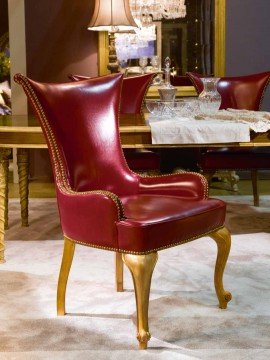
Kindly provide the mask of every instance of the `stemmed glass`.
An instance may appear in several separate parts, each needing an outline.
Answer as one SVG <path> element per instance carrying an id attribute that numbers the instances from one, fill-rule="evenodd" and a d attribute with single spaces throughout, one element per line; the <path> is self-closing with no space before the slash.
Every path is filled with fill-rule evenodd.
<path id="1" fill-rule="evenodd" d="M 148 63 L 148 58 L 144 56 L 145 57 L 141 57 L 139 60 L 139 64 L 141 69 L 142 74 L 146 73 L 145 72 L 145 69 Z"/>
<path id="2" fill-rule="evenodd" d="M 153 56 L 151 57 L 151 61 L 150 62 L 153 68 L 154 73 L 155 72 L 159 70 L 160 60 L 158 55 Z"/>

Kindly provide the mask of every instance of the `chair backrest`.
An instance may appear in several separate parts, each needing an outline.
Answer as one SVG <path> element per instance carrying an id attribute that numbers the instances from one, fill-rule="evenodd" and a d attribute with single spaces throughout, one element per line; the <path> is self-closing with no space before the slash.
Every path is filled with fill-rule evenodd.
<path id="1" fill-rule="evenodd" d="M 120 114 L 138 114 L 142 115 L 143 109 L 143 105 L 146 94 L 151 83 L 153 78 L 156 74 L 150 73 L 152 74 L 147 74 L 131 77 L 124 78 L 123 82 L 123 86 L 122 90 L 120 108 Z"/>
<path id="2" fill-rule="evenodd" d="M 238 109 L 254 110 L 255 111 L 259 110 L 262 102 L 264 93 L 267 86 L 269 82 L 270 76 L 270 72 L 265 72 L 263 73 L 253 74 L 245 76 L 231 77 L 222 77 L 219 81 L 217 87 L 222 99 L 220 109 L 225 109 L 229 108 Z M 191 72 L 187 72 L 187 75 L 191 80 L 199 95 L 203 90 L 203 84 L 201 78 L 203 75 Z"/>
<path id="3" fill-rule="evenodd" d="M 178 75 L 171 75 L 170 77 L 170 81 L 173 86 L 192 86 L 193 84 L 189 77 L 188 76 Z"/>
<path id="4" fill-rule="evenodd" d="M 138 181 L 135 175 L 129 170 L 124 158 L 120 142 L 118 124 L 118 113 L 122 82 L 122 74 L 110 75 L 78 82 L 57 84 L 36 82 L 19 74 L 14 77 L 16 82 L 22 85 L 39 119 L 48 144 L 57 186 L 68 186 L 76 191 L 101 190 L 111 191 L 119 195 L 133 193 Z"/>
<path id="5" fill-rule="evenodd" d="M 144 99 L 153 78 L 157 74 L 152 73 L 138 76 L 124 78 L 123 81 L 121 97 L 120 104 L 120 114 L 123 115 L 132 114 L 139 115 L 143 115 L 143 105 Z M 71 74 L 67 77 L 73 81 L 79 81 L 88 79 L 90 78 L 85 76 L 79 75 L 75 75 Z"/>

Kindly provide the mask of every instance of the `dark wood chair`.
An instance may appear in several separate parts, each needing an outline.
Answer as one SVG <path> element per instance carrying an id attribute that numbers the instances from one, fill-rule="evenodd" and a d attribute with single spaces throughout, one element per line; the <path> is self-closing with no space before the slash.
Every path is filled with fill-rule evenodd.
<path id="1" fill-rule="evenodd" d="M 54 173 L 60 219 L 64 237 L 64 250 L 58 285 L 57 300 L 57 315 L 66 315 L 65 302 L 66 286 L 76 244 L 98 248 L 116 253 L 118 290 L 123 284 L 123 260 L 132 274 L 136 295 L 138 341 L 141 349 L 145 349 L 150 338 L 148 323 L 148 309 L 151 278 L 158 256 L 158 251 L 186 243 L 208 235 L 216 241 L 218 249 L 214 281 L 220 308 L 225 309 L 232 295 L 223 288 L 223 274 L 230 249 L 230 234 L 224 226 L 226 207 L 224 201 L 208 198 L 208 183 L 202 175 L 193 173 L 185 173 L 163 176 L 143 177 L 131 171 L 125 161 L 119 137 L 118 115 L 123 75 L 115 74 L 80 82 L 57 84 L 38 83 L 17 73 L 15 81 L 21 84 L 39 120 L 47 141 Z"/>
<path id="2" fill-rule="evenodd" d="M 199 164 L 203 172 L 210 181 L 217 170 L 250 170 L 252 182 L 254 202 L 254 206 L 259 206 L 259 198 L 257 181 L 259 169 L 270 169 L 270 148 L 266 147 L 242 148 L 225 148 L 210 148 L 201 153 Z M 256 111 L 260 110 L 260 108 L 265 90 L 269 82 L 270 76 L 270 72 L 265 72 L 246 76 L 228 77 L 222 77 L 218 83 L 217 87 L 222 99 L 220 109 L 225 109 L 229 108 L 236 109 L 243 109 Z M 202 75 L 196 73 L 188 72 L 187 75 L 190 79 L 195 87 L 199 95 L 203 89 L 203 84 L 201 80 Z"/>

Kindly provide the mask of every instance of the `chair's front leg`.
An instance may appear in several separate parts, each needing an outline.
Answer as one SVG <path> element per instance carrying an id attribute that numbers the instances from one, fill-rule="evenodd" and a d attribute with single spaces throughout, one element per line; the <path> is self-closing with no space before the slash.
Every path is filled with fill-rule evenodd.
<path id="1" fill-rule="evenodd" d="M 122 257 L 124 262 L 130 270 L 133 279 L 136 299 L 137 315 L 137 331 L 138 333 L 137 338 L 139 342 L 140 349 L 146 349 L 151 336 L 149 331 L 148 322 L 148 316 L 149 298 L 151 282 L 152 275 L 158 256 L 157 252 L 155 252 L 145 255 L 139 255 L 123 254 Z"/>
<path id="2" fill-rule="evenodd" d="M 227 303 L 233 298 L 230 292 L 224 290 L 223 283 L 223 275 L 227 260 L 229 255 L 231 244 L 231 239 L 230 232 L 224 227 L 217 231 L 210 234 L 210 237 L 216 241 L 218 249 L 215 271 L 214 280 L 216 293 L 219 301 L 219 306 L 222 310 L 227 308 Z"/>
<path id="3" fill-rule="evenodd" d="M 69 274 L 73 258 L 75 247 L 75 243 L 70 240 L 66 238 L 64 238 L 64 247 L 62 260 L 61 267 L 59 275 L 57 291 L 57 314 L 58 316 L 62 316 L 66 314 L 65 307 L 65 302 L 66 288 Z"/>
<path id="4" fill-rule="evenodd" d="M 120 253 L 116 252 L 115 257 L 115 272 L 116 284 L 116 288 L 117 292 L 123 292 L 123 266 L 122 253 Z"/>

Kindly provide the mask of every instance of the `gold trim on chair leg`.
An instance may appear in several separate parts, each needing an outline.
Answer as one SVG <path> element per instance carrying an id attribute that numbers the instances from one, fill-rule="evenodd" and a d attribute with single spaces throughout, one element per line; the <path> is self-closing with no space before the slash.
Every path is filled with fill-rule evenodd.
<path id="1" fill-rule="evenodd" d="M 231 239 L 230 232 L 224 227 L 217 231 L 210 234 L 209 236 L 215 240 L 217 244 L 218 250 L 216 263 L 215 270 L 214 280 L 216 292 L 219 302 L 219 306 L 222 310 L 227 308 L 227 303 L 233 298 L 230 292 L 224 290 L 223 283 L 223 275 L 227 260 L 229 255 L 231 243 Z"/>
<path id="2" fill-rule="evenodd" d="M 259 206 L 259 202 L 258 187 L 258 173 L 257 169 L 253 169 L 252 171 L 251 169 L 251 178 L 252 182 L 253 196 L 254 206 Z"/>
<path id="3" fill-rule="evenodd" d="M 65 315 L 66 311 L 65 310 L 65 302 L 66 288 L 69 274 L 73 258 L 75 247 L 75 243 L 72 241 L 64 237 L 64 247 L 62 260 L 61 267 L 59 275 L 57 293 L 57 316 L 61 316 Z"/>
<path id="4" fill-rule="evenodd" d="M 146 349 L 151 336 L 149 331 L 148 322 L 148 316 L 149 298 L 151 282 L 152 274 L 156 263 L 158 258 L 157 252 L 155 252 L 145 255 L 139 255 L 123 254 L 122 257 L 124 262 L 129 269 L 132 275 L 134 286 L 136 299 L 137 315 L 137 331 L 138 333 L 137 338 L 139 342 L 139 349 Z"/>
<path id="5" fill-rule="evenodd" d="M 116 288 L 117 292 L 122 292 L 124 291 L 123 286 L 123 264 L 122 253 L 115 252 L 115 272 L 116 284 Z"/>

